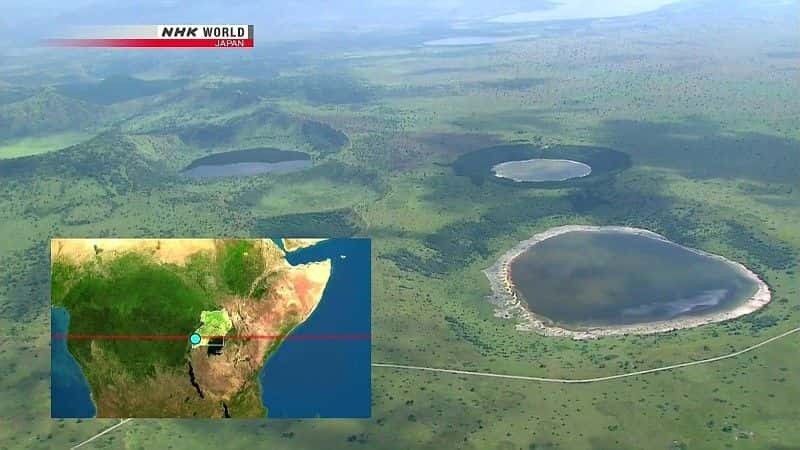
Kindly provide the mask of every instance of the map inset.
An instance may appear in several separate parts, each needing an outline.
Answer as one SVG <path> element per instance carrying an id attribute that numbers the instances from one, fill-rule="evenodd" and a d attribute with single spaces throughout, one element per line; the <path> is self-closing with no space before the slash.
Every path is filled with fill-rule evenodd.
<path id="1" fill-rule="evenodd" d="M 370 299 L 369 240 L 362 239 L 56 239 L 51 241 L 52 321 L 53 337 L 51 389 L 53 417 L 181 417 L 192 418 L 263 417 L 369 417 L 370 400 Z"/>

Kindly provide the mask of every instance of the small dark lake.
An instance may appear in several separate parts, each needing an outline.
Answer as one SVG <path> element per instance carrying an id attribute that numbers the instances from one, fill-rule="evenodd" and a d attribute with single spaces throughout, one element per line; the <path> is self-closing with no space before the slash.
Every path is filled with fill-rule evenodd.
<path id="1" fill-rule="evenodd" d="M 754 280 L 733 264 L 660 239 L 618 231 L 572 231 L 551 237 L 535 244 L 512 261 L 509 268 L 509 274 L 517 291 L 532 312 L 566 328 L 624 325 L 652 322 L 730 310 L 742 303 L 755 293 L 758 287 Z"/>
<path id="2" fill-rule="evenodd" d="M 287 173 L 309 168 L 312 164 L 309 155 L 302 152 L 281 150 L 270 148 L 252 148 L 254 149 L 237 150 L 209 155 L 195 160 L 184 169 L 182 173 L 190 177 L 199 179 L 232 176 L 247 176 L 265 173 Z"/>

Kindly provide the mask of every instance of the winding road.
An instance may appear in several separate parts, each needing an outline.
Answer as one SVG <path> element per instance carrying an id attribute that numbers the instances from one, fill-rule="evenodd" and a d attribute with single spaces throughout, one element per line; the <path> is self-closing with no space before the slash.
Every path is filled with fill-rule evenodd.
<path id="1" fill-rule="evenodd" d="M 372 367 L 377 367 L 408 370 L 415 370 L 455 374 L 532 381 L 554 383 L 567 383 L 576 384 L 606 381 L 675 369 L 714 362 L 735 357 L 756 349 L 769 343 L 800 331 L 800 327 L 797 327 L 736 352 L 710 358 L 637 371 L 600 377 L 571 379 L 539 377 L 468 371 L 453 369 L 447 369 L 386 363 L 373 363 Z"/>
<path id="2" fill-rule="evenodd" d="M 129 418 L 126 418 L 115 424 L 94 435 L 88 439 L 83 441 L 75 446 L 71 447 L 71 450 L 77 449 L 78 448 L 115 429 L 127 423 L 133 419 Z"/>
<path id="3" fill-rule="evenodd" d="M 551 378 L 469 371 L 454 369 L 448 369 L 387 363 L 372 363 L 372 367 L 402 370 L 412 370 L 487 377 L 528 381 L 555 383 L 575 384 L 600 382 L 672 370 L 685 367 L 711 363 L 736 357 L 800 331 L 800 327 L 797 327 L 735 352 L 715 357 L 654 368 L 601 377 L 569 379 L 557 378 Z M 70 449 L 76 449 L 117 428 L 131 421 L 133 419 L 127 418 L 109 427 L 76 445 Z"/>

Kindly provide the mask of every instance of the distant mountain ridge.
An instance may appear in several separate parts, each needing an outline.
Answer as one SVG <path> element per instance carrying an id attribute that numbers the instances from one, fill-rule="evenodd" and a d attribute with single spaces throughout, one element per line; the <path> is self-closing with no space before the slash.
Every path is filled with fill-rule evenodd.
<path id="1" fill-rule="evenodd" d="M 0 139 L 68 131 L 84 130 L 97 124 L 102 114 L 102 108 L 87 103 L 80 100 L 69 98 L 59 94 L 55 90 L 48 88 L 39 93 L 27 98 L 0 106 Z"/>

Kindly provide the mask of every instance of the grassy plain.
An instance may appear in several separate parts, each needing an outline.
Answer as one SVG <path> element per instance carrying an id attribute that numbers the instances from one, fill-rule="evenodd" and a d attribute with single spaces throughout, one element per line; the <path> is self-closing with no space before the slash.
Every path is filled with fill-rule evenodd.
<path id="1" fill-rule="evenodd" d="M 10 140 L 0 144 L 0 159 L 13 158 L 39 154 L 65 148 L 70 146 L 87 140 L 90 136 L 85 133 L 79 132 L 66 132 L 64 133 L 58 133 L 41 137 L 28 137 Z"/>
<path id="2" fill-rule="evenodd" d="M 201 78 L 173 103 L 127 101 L 125 108 L 151 111 L 125 119 L 116 135 L 101 137 L 70 152 L 49 153 L 23 161 L 0 162 L 0 328 L 0 387 L 3 391 L 0 448 L 61 447 L 84 440 L 114 421 L 53 421 L 48 418 L 47 242 L 51 236 L 249 236 L 265 232 L 312 237 L 314 228 L 326 227 L 320 236 L 357 234 L 373 238 L 373 361 L 538 376 L 576 378 L 606 375 L 714 356 L 745 347 L 800 324 L 798 261 L 800 250 L 800 145 L 797 59 L 773 56 L 796 45 L 798 33 L 789 8 L 755 12 L 722 2 L 653 16 L 541 28 L 541 38 L 474 48 L 433 49 L 399 42 L 397 52 L 363 51 L 363 57 L 306 51 L 307 77 L 300 71 L 254 78 L 252 95 L 230 96 L 243 86 Z M 229 445 L 279 448 L 654 449 L 790 449 L 800 442 L 796 398 L 800 397 L 798 338 L 789 337 L 737 358 L 666 373 L 586 385 L 558 385 L 375 368 L 373 372 L 373 418 L 360 421 L 205 421 L 135 420 L 92 443 L 93 448 L 208 448 Z M 750 317 L 679 332 L 578 342 L 517 332 L 512 322 L 496 318 L 485 297 L 490 289 L 481 271 L 513 244 L 549 227 L 573 223 L 649 228 L 680 244 L 719 254 L 749 266 L 774 289 L 774 303 Z M 450 165 L 459 155 L 497 142 L 602 146 L 629 154 L 633 166 L 591 187 L 544 189 L 472 181 L 455 173 Z M 314 150 L 301 125 L 310 118 L 344 132 L 350 141 L 334 152 L 316 152 L 316 166 L 305 173 L 204 182 L 179 177 L 180 166 L 209 152 L 266 145 L 287 150 Z M 314 71 L 319 61 L 334 62 L 345 90 L 332 91 Z M 147 72 L 180 71 L 167 61 Z M 197 139 L 197 129 L 221 131 Z"/>

